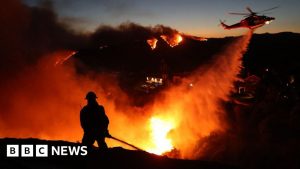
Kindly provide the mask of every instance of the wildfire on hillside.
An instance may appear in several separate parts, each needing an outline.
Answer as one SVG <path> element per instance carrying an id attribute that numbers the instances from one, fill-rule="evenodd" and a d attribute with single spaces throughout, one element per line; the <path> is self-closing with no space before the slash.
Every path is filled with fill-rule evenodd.
<path id="1" fill-rule="evenodd" d="M 153 51 L 156 47 L 156 45 L 158 40 L 155 38 L 150 38 L 152 39 L 148 39 L 147 42 Z"/>
<path id="2" fill-rule="evenodd" d="M 160 37 L 168 44 L 169 44 L 170 47 L 174 47 L 178 45 L 183 41 L 183 37 L 179 34 L 175 34 L 171 36 L 165 35 L 161 35 Z"/>
<path id="3" fill-rule="evenodd" d="M 121 88 L 116 74 L 107 72 L 103 73 L 80 74 L 76 71 L 76 67 L 72 64 L 63 64 L 75 55 L 75 51 L 52 52 L 40 58 L 37 63 L 18 73 L 13 80 L 9 79 L 1 87 L 2 98 L 0 103 L 5 103 L 0 112 L 4 112 L 0 119 L 0 133 L 2 137 L 34 137 L 44 139 L 62 139 L 70 141 L 80 141 L 83 133 L 79 123 L 79 110 L 85 103 L 84 97 L 87 91 L 93 90 L 97 93 L 99 103 L 103 105 L 110 120 L 109 129 L 110 133 L 117 138 L 121 138 L 149 152 L 157 154 L 163 154 L 177 148 L 180 152 L 180 158 L 195 158 L 195 149 L 204 138 L 217 131 L 221 132 L 226 129 L 226 123 L 222 119 L 223 110 L 220 104 L 220 100 L 226 100 L 241 68 L 241 57 L 249 42 L 251 35 L 246 35 L 229 46 L 227 50 L 213 58 L 216 58 L 187 77 L 181 79 L 182 83 L 168 86 L 161 95 L 155 95 L 152 102 L 140 107 L 136 107 L 128 103 L 132 96 L 125 93 Z M 185 36 L 175 32 L 167 32 L 161 31 L 154 36 L 159 37 L 172 47 L 182 44 Z M 158 39 L 152 39 L 146 41 L 153 50 Z M 109 147 L 119 146 L 119 143 L 108 141 Z M 161 80 L 153 79 L 154 84 L 163 82 Z M 142 37 L 152 37 L 147 35 Z M 201 151 L 201 147 L 196 150 Z M 188 87 L 192 83 L 192 87 Z"/>

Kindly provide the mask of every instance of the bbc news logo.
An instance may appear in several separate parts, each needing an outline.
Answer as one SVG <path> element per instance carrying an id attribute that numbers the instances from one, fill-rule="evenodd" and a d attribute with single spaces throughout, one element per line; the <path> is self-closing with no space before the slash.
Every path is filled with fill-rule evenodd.
<path id="1" fill-rule="evenodd" d="M 50 146 L 43 144 L 40 145 L 26 144 L 19 145 L 17 144 L 6 145 L 6 156 L 9 157 L 40 157 L 59 156 L 84 156 L 88 155 L 87 146 Z"/>

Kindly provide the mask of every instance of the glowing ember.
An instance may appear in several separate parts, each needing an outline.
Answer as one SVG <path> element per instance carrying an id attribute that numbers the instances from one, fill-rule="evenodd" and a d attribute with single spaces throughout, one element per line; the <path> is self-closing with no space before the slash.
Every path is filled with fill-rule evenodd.
<path id="1" fill-rule="evenodd" d="M 150 38 L 152 39 L 148 39 L 147 42 L 153 51 L 156 47 L 156 45 L 158 40 L 155 38 Z"/>
<path id="2" fill-rule="evenodd" d="M 170 151 L 174 148 L 172 144 L 172 140 L 168 138 L 167 137 L 168 133 L 174 128 L 174 126 L 171 122 L 167 121 L 163 121 L 162 119 L 156 117 L 152 117 L 150 120 L 150 124 L 152 137 L 154 145 L 153 147 L 148 150 L 150 152 L 159 155 L 164 154 L 162 153 Z"/>
<path id="3" fill-rule="evenodd" d="M 76 51 L 66 51 L 66 54 L 63 54 L 63 56 L 58 58 L 57 59 L 54 65 L 54 66 L 61 65 L 71 57 L 77 53 Z"/>
<path id="4" fill-rule="evenodd" d="M 180 44 L 182 42 L 183 38 L 180 34 L 176 34 L 172 36 L 161 35 L 160 37 L 172 47 L 176 46 Z"/>

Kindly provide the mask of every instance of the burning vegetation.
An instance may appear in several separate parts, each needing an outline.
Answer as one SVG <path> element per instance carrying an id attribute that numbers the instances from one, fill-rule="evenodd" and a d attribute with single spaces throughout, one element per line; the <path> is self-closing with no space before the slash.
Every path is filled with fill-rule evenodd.
<path id="1" fill-rule="evenodd" d="M 10 95 L 17 101 L 17 105 L 6 110 L 8 116 L 4 116 L 5 122 L 0 123 L 3 125 L 1 134 L 12 137 L 37 137 L 51 139 L 67 139 L 73 141 L 79 140 L 81 136 L 81 131 L 78 124 L 79 120 L 78 113 L 78 109 L 85 103 L 83 98 L 85 91 L 92 89 L 99 93 L 100 103 L 105 105 L 107 113 L 111 121 L 110 128 L 110 132 L 119 137 L 125 139 L 150 152 L 157 154 L 162 154 L 170 151 L 175 148 L 181 152 L 179 157 L 186 158 L 193 158 L 202 154 L 199 149 L 195 150 L 196 146 L 212 133 L 217 132 L 223 132 L 226 128 L 227 124 L 222 120 L 224 115 L 222 107 L 219 103 L 220 100 L 226 100 L 233 87 L 233 83 L 241 67 L 241 58 L 252 34 L 249 34 L 231 45 L 230 50 L 226 50 L 220 55 L 215 56 L 214 63 L 195 71 L 191 76 L 183 79 L 181 84 L 176 86 L 172 86 L 161 95 L 156 96 L 154 104 L 150 104 L 140 108 L 128 105 L 128 96 L 120 89 L 114 76 L 109 74 L 103 75 L 98 75 L 92 78 L 88 76 L 77 75 L 72 65 L 59 64 L 58 66 L 53 66 L 56 58 L 65 58 L 70 56 L 70 52 L 56 52 L 40 60 L 37 65 L 20 74 L 10 86 L 0 88 L 9 91 L 14 90 L 14 95 Z M 10 117 L 21 117 L 24 123 L 13 123 L 16 119 Z M 191 79 L 194 83 L 193 88 L 186 87 Z M 39 100 L 39 107 L 31 100 L 35 98 Z M 23 88 L 12 88 L 13 84 L 17 84 Z M 119 143 L 110 141 L 110 147 Z M 13 127 L 8 127 L 8 124 L 14 124 Z M 28 127 L 22 129 L 20 125 Z M 46 127 L 51 123 L 51 128 Z M 241 48 L 240 44 L 245 44 Z M 229 63 L 224 66 L 224 62 Z M 57 111 L 62 112 L 57 115 Z M 8 104 L 15 104 L 11 102 Z"/>
<path id="2" fill-rule="evenodd" d="M 229 50 L 215 56 L 213 63 L 195 71 L 188 77 L 182 78 L 180 84 L 168 87 L 163 93 L 156 96 L 153 103 L 146 104 L 142 107 L 138 107 L 127 104 L 130 97 L 120 89 L 116 75 L 108 73 L 102 74 L 78 74 L 74 65 L 77 60 L 73 60 L 66 64 L 62 64 L 76 54 L 75 51 L 55 49 L 51 52 L 45 51 L 38 57 L 36 64 L 26 65 L 26 71 L 17 72 L 14 79 L 7 79 L 0 85 L 4 98 L 13 98 L 5 101 L 1 98 L 1 102 L 11 106 L 2 106 L 1 123 L 1 135 L 8 137 L 36 137 L 48 139 L 66 139 L 72 141 L 80 141 L 82 132 L 80 128 L 78 111 L 84 103 L 83 97 L 86 91 L 93 90 L 100 95 L 99 102 L 104 105 L 111 122 L 109 131 L 118 137 L 123 138 L 150 152 L 157 154 L 162 154 L 177 148 L 182 158 L 194 158 L 200 154 L 195 149 L 200 141 L 212 133 L 226 130 L 226 123 L 222 120 L 224 112 L 218 101 L 227 99 L 241 66 L 241 57 L 252 35 L 247 35 L 231 45 Z M 128 23 L 113 29 L 104 26 L 99 28 L 94 34 L 90 36 L 91 42 L 96 44 L 113 46 L 126 39 L 132 34 L 145 39 L 150 36 L 161 38 L 172 47 L 179 45 L 184 38 L 175 30 L 161 25 L 149 28 L 142 27 L 138 25 Z M 146 42 L 154 49 L 158 40 L 153 37 Z M 68 30 L 54 21 L 53 24 L 62 30 Z M 190 81 L 194 82 L 193 88 L 186 88 Z M 119 144 L 109 140 L 110 147 Z M 44 9 L 51 15 L 51 11 Z M 225 62 L 229 64 L 221 64 Z"/>
<path id="3" fill-rule="evenodd" d="M 178 45 L 182 42 L 183 38 L 180 34 L 175 34 L 170 36 L 164 35 L 159 36 L 168 44 L 169 44 L 170 47 L 174 47 Z"/>
<path id="4" fill-rule="evenodd" d="M 174 47 L 178 45 L 182 42 L 183 38 L 180 34 L 175 34 L 170 36 L 164 35 L 160 35 L 160 39 L 161 37 L 170 47 Z M 152 39 L 148 39 L 147 42 L 153 51 L 156 47 L 156 45 L 158 41 L 156 38 L 150 38 Z"/>
<path id="5" fill-rule="evenodd" d="M 174 147 L 171 139 L 167 137 L 170 131 L 176 127 L 171 123 L 171 122 L 164 119 L 161 119 L 157 117 L 154 117 L 150 118 L 150 123 L 151 137 L 152 137 L 150 141 L 153 143 L 153 147 L 149 147 L 145 148 L 150 152 L 158 155 L 162 155 L 163 153 L 171 151 Z"/>
<path id="6" fill-rule="evenodd" d="M 158 40 L 155 38 L 150 38 L 152 39 L 148 39 L 147 42 L 153 51 L 156 47 L 156 45 Z"/>

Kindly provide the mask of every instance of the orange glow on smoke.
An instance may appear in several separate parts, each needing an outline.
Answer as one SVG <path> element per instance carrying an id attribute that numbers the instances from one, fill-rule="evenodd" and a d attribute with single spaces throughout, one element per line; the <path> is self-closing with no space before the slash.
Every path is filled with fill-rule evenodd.
<path id="1" fill-rule="evenodd" d="M 69 64 L 62 64 L 58 66 L 53 66 L 57 58 L 66 58 L 66 51 L 54 53 L 42 58 L 37 64 L 19 73 L 19 75 L 0 84 L 0 90 L 1 94 L 0 103 L 6 106 L 0 106 L 0 137 L 33 137 L 43 139 L 49 139 L 75 141 L 80 142 L 83 134 L 79 120 L 79 111 L 86 103 L 85 96 L 86 92 L 92 90 L 96 92 L 100 104 L 104 105 L 106 113 L 110 120 L 109 128 L 110 134 L 143 149 L 156 154 L 162 154 L 173 149 L 179 149 L 181 158 L 197 158 L 201 156 L 205 147 L 205 138 L 216 132 L 224 132 L 228 126 L 224 118 L 224 110 L 219 100 L 228 100 L 228 96 L 233 89 L 233 85 L 241 68 L 241 59 L 253 33 L 251 32 L 229 44 L 226 50 L 215 56 L 213 60 L 192 73 L 190 77 L 180 78 L 181 82 L 177 85 L 172 85 L 162 93 L 156 96 L 153 102 L 143 107 L 135 107 L 128 103 L 131 96 L 127 96 L 120 87 L 115 74 L 106 73 L 87 75 L 77 74 L 71 59 Z M 183 38 L 179 35 L 175 35 L 172 39 L 176 42 L 170 42 L 170 46 L 178 45 Z M 120 143 L 107 139 L 109 147 L 120 146 Z"/>
<path id="2" fill-rule="evenodd" d="M 149 111 L 154 115 L 150 119 L 154 117 L 160 117 L 154 122 L 158 123 L 156 128 L 159 132 L 150 138 L 150 142 L 156 138 L 160 138 L 153 142 L 158 147 L 162 148 L 157 150 L 156 149 L 142 144 L 141 147 L 150 152 L 156 151 L 157 154 L 161 154 L 169 152 L 173 149 L 180 150 L 180 158 L 191 158 L 200 157 L 204 152 L 202 151 L 207 143 L 205 143 L 206 138 L 214 133 L 227 131 L 227 124 L 225 119 L 225 113 L 220 103 L 221 100 L 228 100 L 229 95 L 233 88 L 233 83 L 238 79 L 237 76 L 242 66 L 241 59 L 245 51 L 252 36 L 252 32 L 249 33 L 238 39 L 227 47 L 224 51 L 217 55 L 212 63 L 203 66 L 194 72 L 191 76 L 181 79 L 180 85 L 170 87 L 168 90 L 164 91 L 163 96 L 159 95 L 155 100 L 155 102 Z"/>
<path id="3" fill-rule="evenodd" d="M 175 34 L 171 36 L 163 35 L 160 36 L 165 42 L 169 44 L 170 47 L 174 47 L 178 45 L 183 41 L 183 37 L 179 34 Z"/>
<path id="4" fill-rule="evenodd" d="M 156 45 L 158 40 L 155 38 L 150 38 L 152 39 L 148 39 L 147 42 L 153 51 L 156 47 Z"/>

